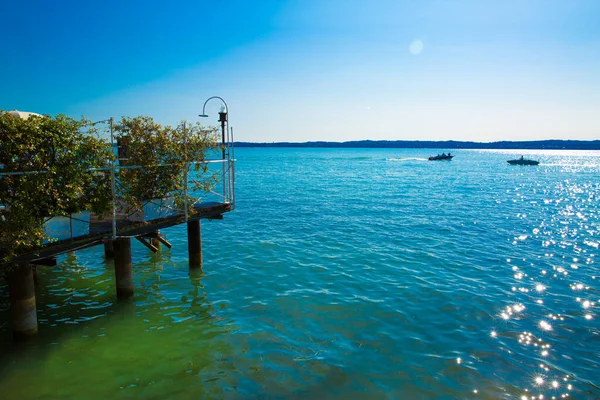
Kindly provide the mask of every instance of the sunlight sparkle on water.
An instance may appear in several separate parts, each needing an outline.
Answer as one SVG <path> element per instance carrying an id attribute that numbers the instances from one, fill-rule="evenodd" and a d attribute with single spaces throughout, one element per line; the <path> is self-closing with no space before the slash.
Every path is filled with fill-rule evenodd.
<path id="1" fill-rule="evenodd" d="M 591 304 L 589 300 L 585 300 L 582 304 L 583 308 L 587 309 L 588 308 L 589 308 Z"/>
<path id="2" fill-rule="evenodd" d="M 524 276 L 524 274 L 520 272 L 518 273 L 517 273 L 514 275 L 515 279 L 521 280 Z"/>
<path id="3" fill-rule="evenodd" d="M 544 384 L 544 380 L 542 376 L 536 376 L 534 382 L 535 380 L 536 385 L 540 386 Z"/>
<path id="4" fill-rule="evenodd" d="M 536 291 L 541 292 L 542 292 L 547 289 L 546 288 L 543 284 L 537 284 L 536 287 Z"/>
<path id="5" fill-rule="evenodd" d="M 552 330 L 552 326 L 546 321 L 542 320 L 539 324 L 540 328 L 546 331 L 548 331 Z"/>
<path id="6" fill-rule="evenodd" d="M 513 310 L 518 313 L 520 313 L 525 310 L 525 306 L 522 304 L 517 304 L 513 305 Z"/>

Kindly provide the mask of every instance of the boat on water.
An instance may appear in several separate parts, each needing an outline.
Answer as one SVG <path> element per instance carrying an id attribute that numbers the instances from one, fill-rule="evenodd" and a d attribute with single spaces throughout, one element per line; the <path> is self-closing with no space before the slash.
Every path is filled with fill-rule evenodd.
<path id="1" fill-rule="evenodd" d="M 435 156 L 431 156 L 427 159 L 431 161 L 440 160 L 452 160 L 452 159 L 454 156 L 449 153 L 448 154 L 442 153 L 442 155 L 439 154 Z"/>
<path id="2" fill-rule="evenodd" d="M 528 159 L 524 159 L 522 155 L 519 159 L 511 160 L 506 161 L 511 165 L 538 165 L 539 163 L 539 161 Z"/>

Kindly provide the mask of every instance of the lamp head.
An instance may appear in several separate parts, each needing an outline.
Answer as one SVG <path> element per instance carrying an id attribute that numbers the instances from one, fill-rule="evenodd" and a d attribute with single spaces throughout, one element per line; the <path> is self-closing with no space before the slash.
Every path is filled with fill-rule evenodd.
<path id="1" fill-rule="evenodd" d="M 208 115 L 204 114 L 200 114 L 199 117 L 201 117 L 205 118 L 210 117 Z"/>
<path id="2" fill-rule="evenodd" d="M 226 120 L 227 122 L 227 113 L 226 109 L 224 105 L 222 105 L 219 112 L 219 122 L 224 123 Z"/>

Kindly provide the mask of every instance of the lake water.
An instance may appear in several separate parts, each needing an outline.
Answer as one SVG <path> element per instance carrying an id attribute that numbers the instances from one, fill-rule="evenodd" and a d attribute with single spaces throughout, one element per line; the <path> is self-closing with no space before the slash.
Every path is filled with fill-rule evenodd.
<path id="1" fill-rule="evenodd" d="M 236 210 L 220 221 L 202 221 L 204 273 L 188 275 L 185 225 L 164 230 L 174 247 L 154 255 L 139 243 L 132 243 L 136 294 L 133 302 L 116 302 L 112 262 L 105 262 L 101 246 L 61 257 L 59 266 L 40 270 L 37 290 L 39 335 L 33 342 L 15 347 L 10 336 L 7 285 L 0 283 L 0 391 L 2 399 L 166 399 L 224 398 L 229 399 L 500 399 L 598 398 L 600 394 L 600 270 L 598 264 L 600 237 L 600 152 L 558 151 L 527 151 L 524 156 L 541 160 L 540 166 L 510 166 L 505 162 L 522 154 L 512 151 L 457 150 L 452 162 L 430 162 L 425 159 L 438 150 L 408 149 L 236 149 Z"/>

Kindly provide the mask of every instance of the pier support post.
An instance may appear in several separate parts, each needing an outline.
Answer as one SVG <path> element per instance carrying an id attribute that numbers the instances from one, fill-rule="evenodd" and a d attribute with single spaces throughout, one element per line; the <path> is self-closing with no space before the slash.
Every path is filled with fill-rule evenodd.
<path id="1" fill-rule="evenodd" d="M 105 258 L 108 259 L 113 259 L 114 257 L 114 241 L 110 239 L 106 239 L 104 242 L 104 250 Z"/>
<path id="2" fill-rule="evenodd" d="M 19 265 L 9 274 L 9 284 L 11 311 L 11 320 L 14 340 L 21 340 L 26 339 L 36 334 L 38 330 L 34 279 L 31 265 Z"/>
<path id="3" fill-rule="evenodd" d="M 131 249 L 131 242 L 130 238 L 119 238 L 114 241 L 114 246 L 116 287 L 117 297 L 121 299 L 131 298 L 134 294 Z"/>
<path id="4" fill-rule="evenodd" d="M 202 268 L 202 252 L 201 233 L 201 229 L 200 220 L 196 220 L 187 222 L 188 242 L 189 262 L 189 266 L 191 269 L 198 268 Z"/>

